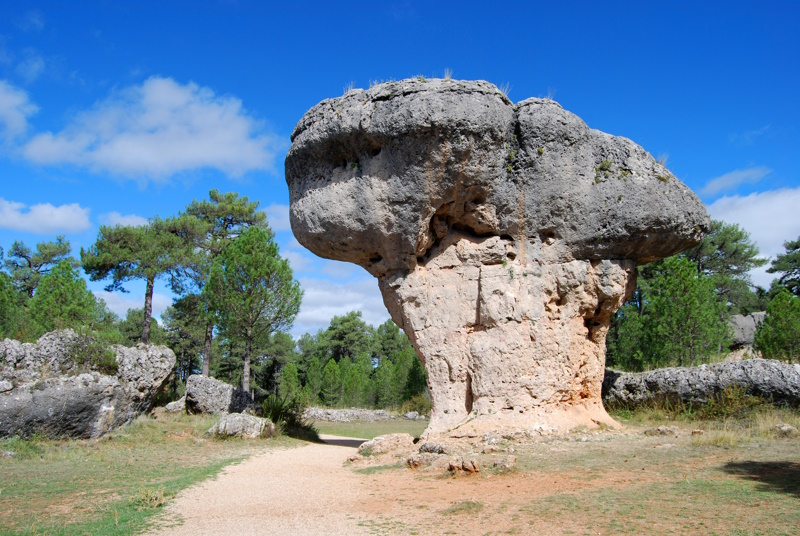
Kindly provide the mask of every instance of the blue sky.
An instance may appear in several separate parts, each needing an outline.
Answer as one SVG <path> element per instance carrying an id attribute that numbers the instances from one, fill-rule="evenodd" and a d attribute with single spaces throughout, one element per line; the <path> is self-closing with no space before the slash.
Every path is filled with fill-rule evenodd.
<path id="1" fill-rule="evenodd" d="M 783 252 L 782 243 L 800 234 L 800 2 L 415 2 L 304 2 L 282 3 L 234 1 L 152 2 L 34 2 L 0 0 L 0 245 L 6 250 L 16 238 L 30 245 L 65 234 L 76 253 L 94 242 L 100 224 L 132 223 L 175 214 L 195 198 L 206 198 L 209 190 L 234 191 L 260 201 L 306 293 L 293 335 L 325 327 L 332 316 L 358 308 L 374 326 L 388 318 L 374 279 L 359 267 L 316 258 L 295 241 L 288 226 L 288 193 L 282 171 L 291 131 L 306 110 L 325 98 L 339 96 L 349 84 L 367 88 L 371 82 L 415 76 L 441 77 L 448 68 L 456 79 L 485 79 L 507 88 L 511 100 L 549 95 L 594 128 L 633 139 L 655 156 L 668 155 L 668 167 L 704 200 L 712 217 L 744 225 L 767 257 Z M 118 314 L 143 303 L 143 285 L 131 284 L 129 294 L 104 294 L 102 282 L 89 284 Z M 163 284 L 153 300 L 157 314 L 172 301 Z M 762 271 L 753 274 L 755 282 L 767 286 L 771 277 Z"/>

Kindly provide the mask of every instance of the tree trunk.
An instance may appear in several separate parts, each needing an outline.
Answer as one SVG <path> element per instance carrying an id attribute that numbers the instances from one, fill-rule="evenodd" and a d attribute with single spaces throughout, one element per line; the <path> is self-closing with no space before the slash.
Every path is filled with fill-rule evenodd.
<path id="1" fill-rule="evenodd" d="M 144 317 L 141 341 L 145 344 L 149 344 L 150 340 L 150 327 L 152 311 L 152 299 L 154 284 L 154 276 L 148 276 L 147 280 L 146 289 L 144 309 Z"/>
<path id="2" fill-rule="evenodd" d="M 250 376 L 250 366 L 251 352 L 252 340 L 251 331 L 248 327 L 247 334 L 245 353 L 244 362 L 242 383 L 242 387 L 245 392 L 249 392 Z"/>
<path id="3" fill-rule="evenodd" d="M 208 377 L 210 373 L 210 363 L 211 345 L 213 338 L 213 330 L 214 326 L 211 322 L 207 322 L 203 355 L 202 374 L 203 376 Z"/>

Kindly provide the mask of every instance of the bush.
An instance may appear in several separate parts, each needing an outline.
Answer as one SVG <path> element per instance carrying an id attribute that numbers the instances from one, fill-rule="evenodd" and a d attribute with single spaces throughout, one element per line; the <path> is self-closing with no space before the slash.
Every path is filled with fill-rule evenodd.
<path id="1" fill-rule="evenodd" d="M 116 360 L 116 354 L 102 339 L 93 335 L 83 334 L 79 334 L 71 348 L 68 357 L 79 369 L 86 369 L 99 372 L 110 375 L 115 375 L 118 370 L 118 364 Z"/>
<path id="2" fill-rule="evenodd" d="M 303 414 L 305 407 L 295 403 L 287 401 L 274 395 L 269 395 L 263 402 L 261 406 L 260 416 L 271 420 L 274 424 L 278 434 L 285 434 L 295 438 L 313 441 L 319 441 L 318 431 L 314 426 L 304 419 Z"/>
<path id="3" fill-rule="evenodd" d="M 403 403 L 400 408 L 401 413 L 416 412 L 420 415 L 429 416 L 431 409 L 431 402 L 429 398 L 426 394 L 418 394 Z"/>

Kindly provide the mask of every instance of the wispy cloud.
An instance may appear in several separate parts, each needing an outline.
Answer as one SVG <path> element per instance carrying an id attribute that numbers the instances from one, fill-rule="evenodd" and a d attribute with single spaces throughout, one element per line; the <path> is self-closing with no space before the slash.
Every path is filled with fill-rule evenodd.
<path id="1" fill-rule="evenodd" d="M 783 242 L 800 238 L 800 218 L 797 211 L 800 206 L 800 187 L 754 193 L 746 196 L 725 196 L 715 201 L 707 207 L 709 214 L 712 218 L 738 224 L 750 233 L 752 239 L 758 246 L 762 256 L 773 258 L 778 254 L 784 252 Z M 752 282 L 767 288 L 775 275 L 766 273 L 767 266 L 751 272 Z"/>
<path id="2" fill-rule="evenodd" d="M 369 324 L 377 326 L 386 321 L 389 317 L 379 290 L 377 280 L 370 276 L 365 276 L 358 279 L 339 283 L 328 280 L 300 278 L 300 282 L 304 292 L 303 301 L 292 331 L 293 336 L 297 337 L 303 333 L 315 333 L 320 329 L 326 329 L 334 315 L 342 315 L 355 310 L 361 311 L 364 320 Z"/>
<path id="3" fill-rule="evenodd" d="M 23 59 L 17 65 L 15 69 L 16 73 L 25 80 L 26 83 L 30 84 L 37 80 L 45 71 L 45 61 L 43 57 L 35 51 L 31 49 L 26 49 L 23 54 Z"/>
<path id="4" fill-rule="evenodd" d="M 116 93 L 90 110 L 79 113 L 65 129 L 57 133 L 48 132 L 37 135 L 24 148 L 24 154 L 30 161 L 40 164 L 71 164 L 98 172 L 134 178 L 145 182 L 151 179 L 165 181 L 175 174 L 205 168 L 214 168 L 234 177 L 256 170 L 273 170 L 276 154 L 285 147 L 286 142 L 264 132 L 261 124 L 244 109 L 240 100 L 229 96 L 216 96 L 212 90 L 193 83 L 182 85 L 169 78 L 152 77 L 140 85 L 129 87 Z"/>
<path id="5" fill-rule="evenodd" d="M 754 130 L 737 133 L 733 133 L 729 135 L 729 142 L 737 146 L 748 146 L 753 144 L 758 138 L 767 133 L 770 129 L 770 125 L 766 125 L 762 127 Z"/>
<path id="6" fill-rule="evenodd" d="M 268 222 L 272 230 L 277 231 L 290 231 L 291 229 L 289 214 L 289 206 L 281 204 L 271 204 L 263 210 L 267 213 Z"/>
<path id="7" fill-rule="evenodd" d="M 42 234 L 52 234 L 84 231 L 90 227 L 89 215 L 90 209 L 82 207 L 77 203 L 55 206 L 49 203 L 36 204 L 29 207 L 22 203 L 6 200 L 0 197 L 0 227 L 13 230 Z"/>
<path id="8" fill-rule="evenodd" d="M 100 216 L 100 221 L 105 224 L 111 226 L 119 225 L 124 226 L 140 226 L 145 225 L 149 222 L 146 218 L 133 214 L 123 215 L 118 212 L 109 212 L 111 213 L 104 214 Z"/>
<path id="9" fill-rule="evenodd" d="M 742 184 L 748 183 L 751 184 L 757 182 L 773 171 L 765 166 L 759 166 L 740 170 L 736 170 L 710 180 L 706 184 L 700 192 L 705 195 L 714 195 L 721 192 L 733 190 Z"/>
<path id="10" fill-rule="evenodd" d="M 39 108 L 29 101 L 27 93 L 3 80 L 0 80 L 0 138 L 9 141 L 25 134 L 28 128 L 28 123 L 27 118 L 36 113 Z"/>
<path id="11" fill-rule="evenodd" d="M 17 27 L 26 32 L 33 31 L 39 32 L 44 29 L 45 24 L 44 15 L 39 11 L 33 10 L 25 13 L 26 14 L 17 21 Z"/>

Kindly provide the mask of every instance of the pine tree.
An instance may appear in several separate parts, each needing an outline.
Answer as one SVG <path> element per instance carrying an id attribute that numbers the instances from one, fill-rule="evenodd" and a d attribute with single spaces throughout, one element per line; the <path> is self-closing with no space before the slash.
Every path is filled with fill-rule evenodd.
<path id="1" fill-rule="evenodd" d="M 321 390 L 321 397 L 324 403 L 329 406 L 334 406 L 338 405 L 342 398 L 342 380 L 340 368 L 338 364 L 334 359 L 330 359 L 325 366 L 322 373 Z"/>
<path id="2" fill-rule="evenodd" d="M 288 330 L 299 310 L 302 294 L 299 285 L 295 280 L 287 260 L 280 257 L 278 248 L 273 239 L 273 234 L 253 225 L 219 254 L 211 268 L 208 282 L 203 290 L 203 295 L 216 315 L 221 328 L 242 341 L 245 345 L 242 379 L 242 389 L 250 391 L 250 367 L 253 341 L 277 331 Z"/>
<path id="3" fill-rule="evenodd" d="M 88 289 L 85 281 L 77 272 L 70 260 L 62 260 L 47 274 L 40 279 L 36 292 L 29 302 L 27 319 L 35 326 L 37 335 L 58 329 L 70 328 L 75 329 L 91 325 L 96 316 L 97 302 L 94 296 Z"/>
<path id="4" fill-rule="evenodd" d="M 765 319 L 757 330 L 755 338 L 755 346 L 757 350 L 761 351 L 766 358 L 784 360 L 790 363 L 795 362 L 800 363 L 800 297 L 795 296 L 785 289 L 781 289 L 768 305 Z"/>
<path id="5" fill-rule="evenodd" d="M 800 236 L 797 240 L 784 242 L 785 253 L 777 255 L 776 259 L 772 261 L 771 266 L 767 270 L 768 273 L 781 273 L 776 286 L 785 288 L 790 292 L 796 296 L 800 296 Z"/>

